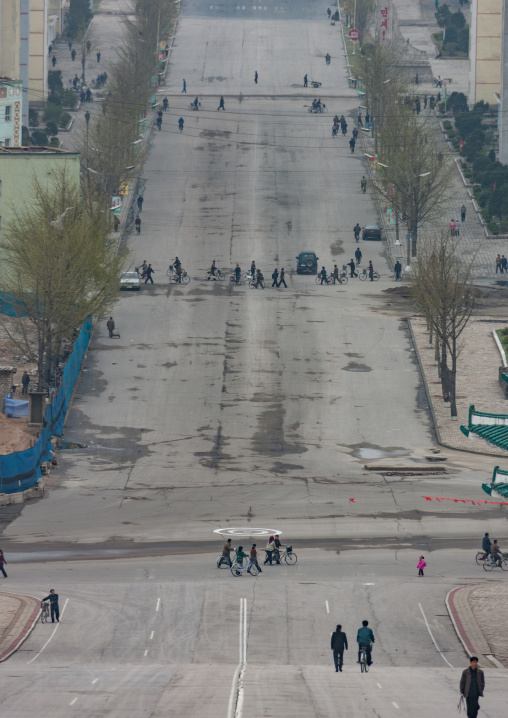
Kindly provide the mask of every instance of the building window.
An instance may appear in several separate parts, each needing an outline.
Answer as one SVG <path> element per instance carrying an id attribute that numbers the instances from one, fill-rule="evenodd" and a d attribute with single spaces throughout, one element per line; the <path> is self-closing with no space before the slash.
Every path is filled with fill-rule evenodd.
<path id="1" fill-rule="evenodd" d="M 11 143 L 10 138 L 6 138 L 4 141 L 4 147 L 9 147 Z"/>
<path id="2" fill-rule="evenodd" d="M 12 106 L 8 105 L 9 106 L 5 106 L 5 120 L 6 122 L 10 122 L 12 118 Z"/>

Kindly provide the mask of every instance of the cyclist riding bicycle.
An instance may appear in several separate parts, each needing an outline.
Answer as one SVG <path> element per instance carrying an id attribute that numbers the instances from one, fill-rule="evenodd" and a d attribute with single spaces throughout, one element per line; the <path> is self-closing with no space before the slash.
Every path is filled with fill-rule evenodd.
<path id="1" fill-rule="evenodd" d="M 495 563 L 500 567 L 504 557 L 499 545 L 498 544 L 497 540 L 494 540 L 491 551 L 492 558 Z"/>
<path id="2" fill-rule="evenodd" d="M 362 627 L 357 631 L 358 654 L 358 663 L 360 663 L 362 649 L 365 649 L 367 657 L 367 663 L 370 667 L 372 663 L 372 645 L 375 641 L 374 635 L 372 631 L 368 626 L 368 620 L 362 620 Z"/>

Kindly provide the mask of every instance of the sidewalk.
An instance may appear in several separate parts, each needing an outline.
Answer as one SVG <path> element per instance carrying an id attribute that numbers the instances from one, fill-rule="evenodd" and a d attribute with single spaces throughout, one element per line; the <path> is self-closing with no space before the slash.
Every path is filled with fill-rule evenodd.
<path id="1" fill-rule="evenodd" d="M 460 424 L 467 425 L 469 405 L 474 404 L 477 410 L 490 412 L 508 413 L 508 402 L 504 399 L 498 380 L 498 369 L 502 362 L 491 331 L 506 326 L 506 322 L 484 321 L 480 318 L 472 318 L 461 336 L 462 349 L 458 359 L 456 397 L 458 416 L 458 422 L 451 419 L 449 406 L 444 405 L 441 383 L 438 376 L 438 369 L 434 359 L 434 346 L 429 345 L 425 319 L 414 317 L 409 320 L 421 369 L 424 375 L 428 395 L 431 403 L 435 426 L 439 442 L 451 448 L 502 457 L 506 457 L 506 452 L 488 444 L 482 438 L 467 438 L 460 432 Z"/>
<path id="2" fill-rule="evenodd" d="M 488 582 L 454 589 L 449 593 L 446 600 L 447 608 L 459 638 L 468 654 L 478 656 L 481 666 L 503 668 L 508 668 L 508 647 L 505 642 L 508 634 L 508 614 L 505 609 L 508 598 L 508 586 L 497 583 Z"/>
<path id="3" fill-rule="evenodd" d="M 26 639 L 35 626 L 40 612 L 40 600 L 27 596 L 0 592 L 0 662 L 5 661 L 11 654 L 15 652 Z"/>

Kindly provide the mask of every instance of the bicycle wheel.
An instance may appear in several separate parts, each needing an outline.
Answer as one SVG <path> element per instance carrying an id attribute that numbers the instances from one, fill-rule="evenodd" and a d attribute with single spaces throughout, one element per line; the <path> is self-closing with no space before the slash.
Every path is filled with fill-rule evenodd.
<path id="1" fill-rule="evenodd" d="M 217 277 L 219 281 L 223 281 L 225 279 L 225 275 L 223 274 L 221 270 L 217 270 Z"/>
<path id="2" fill-rule="evenodd" d="M 484 570 L 488 571 L 492 571 L 496 564 L 492 563 L 488 558 L 486 561 L 485 559 L 483 566 Z"/>
<path id="3" fill-rule="evenodd" d="M 501 565 L 502 570 L 507 571 L 508 571 L 508 558 L 507 560 L 506 558 L 502 560 Z"/>
<path id="4" fill-rule="evenodd" d="M 315 283 L 319 285 L 321 281 L 321 277 L 320 276 L 316 276 L 315 281 Z"/>
<path id="5" fill-rule="evenodd" d="M 344 285 L 348 283 L 348 277 L 345 275 L 339 277 L 339 283 Z"/>
<path id="6" fill-rule="evenodd" d="M 360 282 L 361 281 L 365 281 L 367 278 L 367 274 L 362 272 L 359 275 Z"/>
<path id="7" fill-rule="evenodd" d="M 226 569 L 231 567 L 231 561 L 223 556 L 219 556 L 217 559 L 217 567 L 221 569 Z M 222 560 L 224 557 L 224 559 L 221 563 L 221 558 Z"/>
<path id="8" fill-rule="evenodd" d="M 235 577 L 239 577 L 241 576 L 241 572 L 238 568 L 235 561 L 231 566 L 231 574 Z"/>
<path id="9" fill-rule="evenodd" d="M 253 576 L 257 576 L 259 572 L 258 567 L 253 564 L 252 563 L 250 570 L 250 574 Z"/>
<path id="10" fill-rule="evenodd" d="M 297 560 L 297 556 L 295 553 L 291 552 L 286 554 L 284 558 L 286 563 L 287 564 L 292 565 L 296 564 Z"/>
<path id="11" fill-rule="evenodd" d="M 185 275 L 182 275 L 182 282 L 183 284 L 187 284 L 190 283 L 190 278 L 187 274 L 183 274 Z"/>
<path id="12" fill-rule="evenodd" d="M 249 287 L 253 289 L 256 289 L 256 282 L 254 281 L 250 281 L 249 283 Z"/>
<path id="13" fill-rule="evenodd" d="M 366 661 L 364 664 L 364 669 L 365 673 L 367 673 L 369 669 L 369 665 Z"/>
<path id="14" fill-rule="evenodd" d="M 485 554 L 482 550 L 481 552 L 477 552 L 475 560 L 478 565 L 482 565 L 484 563 L 485 559 Z"/>
<path id="15" fill-rule="evenodd" d="M 373 281 L 378 281 L 380 278 L 380 274 L 378 272 L 374 272 L 373 275 Z"/>
<path id="16" fill-rule="evenodd" d="M 264 281 L 260 281 L 258 285 L 258 288 L 263 289 L 265 288 L 265 283 Z"/>

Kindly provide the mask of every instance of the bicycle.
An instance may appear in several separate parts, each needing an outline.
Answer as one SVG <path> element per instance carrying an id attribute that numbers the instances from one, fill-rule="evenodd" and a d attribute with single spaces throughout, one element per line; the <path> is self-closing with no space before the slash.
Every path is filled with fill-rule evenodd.
<path id="1" fill-rule="evenodd" d="M 263 289 L 265 288 L 265 284 L 264 280 L 259 280 L 252 279 L 249 283 L 250 288 L 256 289 L 258 288 Z"/>
<path id="2" fill-rule="evenodd" d="M 363 268 L 361 272 L 359 274 L 359 278 L 361 281 L 365 281 L 368 277 L 370 279 L 367 268 Z M 373 281 L 378 281 L 380 278 L 380 274 L 376 271 L 374 271 L 372 277 Z"/>
<path id="3" fill-rule="evenodd" d="M 217 559 L 216 564 L 217 564 L 217 568 L 221 569 L 226 568 L 231 568 L 232 566 L 232 561 L 230 557 L 225 556 L 221 554 Z"/>
<path id="4" fill-rule="evenodd" d="M 251 565 L 249 571 L 248 570 L 249 563 L 246 559 L 242 565 L 238 564 L 237 560 L 235 559 L 232 564 L 231 568 L 231 572 L 234 577 L 239 577 L 245 573 L 249 572 L 253 576 L 257 576 L 259 572 L 257 567 L 253 562 Z"/>
<path id="5" fill-rule="evenodd" d="M 49 622 L 50 610 L 49 602 L 42 602 L 41 605 L 41 623 L 44 623 Z"/>
<path id="6" fill-rule="evenodd" d="M 476 555 L 475 560 L 478 565 L 482 565 L 487 558 L 487 554 L 485 551 L 481 550 L 476 553 Z"/>
<path id="7" fill-rule="evenodd" d="M 190 282 L 190 278 L 186 271 L 184 269 L 181 274 L 175 273 L 169 277 L 170 282 L 174 283 L 187 284 Z"/>
<path id="8" fill-rule="evenodd" d="M 211 270 L 207 270 L 207 280 L 214 279 L 218 279 L 216 280 L 222 281 L 226 278 L 224 274 L 220 269 L 216 268 L 214 277 L 212 277 L 212 273 Z"/>
<path id="9" fill-rule="evenodd" d="M 484 561 L 483 566 L 484 570 L 489 571 L 493 570 L 496 567 L 500 567 L 503 571 L 508 571 L 508 554 L 502 554 L 503 557 L 500 563 L 498 563 L 496 558 L 491 555 Z"/>
<path id="10" fill-rule="evenodd" d="M 235 274 L 233 273 L 230 277 L 230 282 L 231 284 L 240 285 L 243 283 L 243 277 L 239 276 L 237 280 L 237 278 Z"/>
<path id="11" fill-rule="evenodd" d="M 323 284 L 328 284 L 326 285 L 332 284 L 332 277 L 328 276 L 324 279 Z M 315 277 L 315 283 L 319 285 L 321 284 L 321 279 L 322 279 L 320 275 L 319 275 Z"/>
<path id="12" fill-rule="evenodd" d="M 167 272 L 166 270 L 166 274 L 170 279 L 176 272 L 174 265 L 169 265 Z"/>
<path id="13" fill-rule="evenodd" d="M 339 272 L 339 274 L 337 278 L 333 277 L 335 276 L 331 274 L 329 284 L 335 284 L 337 283 L 342 284 L 346 284 L 348 283 L 348 279 L 347 274 L 343 273 L 344 272 Z"/>
<path id="14" fill-rule="evenodd" d="M 367 654 L 367 650 L 366 646 L 362 645 L 360 647 L 360 656 L 359 661 L 362 674 L 364 672 L 368 672 L 369 668 L 368 658 Z"/>
<path id="15" fill-rule="evenodd" d="M 279 560 L 281 563 L 284 558 L 285 563 L 289 565 L 295 565 L 297 562 L 297 555 L 293 551 L 291 546 L 287 546 L 283 552 L 279 554 L 280 556 Z"/>
<path id="16" fill-rule="evenodd" d="M 198 102 L 197 107 L 194 102 L 191 102 L 188 109 L 191 110 L 196 111 L 201 109 L 201 102 Z"/>

